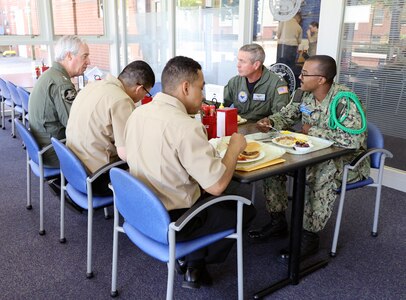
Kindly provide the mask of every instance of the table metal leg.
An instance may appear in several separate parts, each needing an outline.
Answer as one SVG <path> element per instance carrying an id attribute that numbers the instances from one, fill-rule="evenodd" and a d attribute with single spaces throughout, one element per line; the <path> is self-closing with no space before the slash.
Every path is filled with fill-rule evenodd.
<path id="1" fill-rule="evenodd" d="M 291 228 L 289 252 L 289 261 L 288 274 L 287 278 L 283 279 L 260 291 L 254 295 L 254 299 L 260 299 L 290 284 L 294 284 L 295 285 L 299 283 L 299 279 L 327 265 L 328 261 L 326 260 L 316 263 L 300 271 L 300 252 L 302 232 L 305 195 L 306 168 L 300 168 L 295 173 L 293 187 L 293 196 L 291 218 Z"/>

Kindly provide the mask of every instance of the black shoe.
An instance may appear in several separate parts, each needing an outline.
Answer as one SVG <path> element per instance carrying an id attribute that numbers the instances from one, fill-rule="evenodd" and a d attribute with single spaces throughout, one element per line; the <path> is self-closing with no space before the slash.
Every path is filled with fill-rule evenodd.
<path id="1" fill-rule="evenodd" d="M 184 275 L 184 281 L 182 282 L 182 286 L 183 288 L 196 289 L 200 288 L 201 285 L 205 285 L 208 286 L 212 285 L 212 279 L 205 266 L 201 266 L 203 267 L 187 267 L 186 273 Z"/>
<path id="2" fill-rule="evenodd" d="M 302 235 L 301 248 L 300 257 L 300 261 L 302 261 L 317 253 L 319 249 L 319 243 L 320 239 L 317 233 L 312 232 L 304 230 L 303 231 Z M 280 254 L 277 260 L 285 264 L 287 264 L 289 260 L 289 250 L 285 248 L 280 251 Z"/>
<path id="3" fill-rule="evenodd" d="M 180 259 L 175 260 L 175 268 L 178 274 L 181 275 L 185 274 L 187 269 L 187 264 L 184 258 L 180 258 Z"/>
<path id="4" fill-rule="evenodd" d="M 271 221 L 267 224 L 260 228 L 254 229 L 248 231 L 248 236 L 253 239 L 257 239 L 261 240 L 266 239 L 272 237 L 283 237 L 287 235 L 288 231 L 288 226 L 285 215 L 285 212 L 271 212 Z"/>

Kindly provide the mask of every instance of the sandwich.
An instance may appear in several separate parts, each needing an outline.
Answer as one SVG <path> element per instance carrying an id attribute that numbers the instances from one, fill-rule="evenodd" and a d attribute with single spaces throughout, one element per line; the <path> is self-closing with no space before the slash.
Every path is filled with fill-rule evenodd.
<path id="1" fill-rule="evenodd" d="M 243 152 L 239 155 L 238 160 L 242 161 L 244 160 L 253 159 L 257 158 L 260 154 L 261 147 L 259 143 L 255 142 L 249 142 Z"/>

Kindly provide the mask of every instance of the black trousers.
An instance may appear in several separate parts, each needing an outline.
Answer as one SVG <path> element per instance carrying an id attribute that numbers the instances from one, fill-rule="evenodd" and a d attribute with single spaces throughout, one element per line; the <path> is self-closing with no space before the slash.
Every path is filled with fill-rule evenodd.
<path id="1" fill-rule="evenodd" d="M 212 233 L 218 232 L 232 228 L 235 228 L 237 216 L 237 203 L 232 201 L 227 201 L 218 203 L 201 212 L 192 219 L 181 231 L 176 234 L 177 241 L 185 241 L 190 240 Z M 186 256 L 185 259 L 187 262 L 188 266 L 195 266 L 204 263 L 208 264 L 215 263 L 220 263 L 225 260 L 235 242 L 235 239 L 223 239 L 209 246 L 198 250 Z M 256 215 L 256 210 L 253 205 L 244 205 L 243 214 L 243 228 L 247 228 Z M 169 211 L 171 221 L 176 221 L 187 209 L 179 209 L 175 210 Z M 205 195 L 200 198 L 205 198 L 211 195 Z"/>

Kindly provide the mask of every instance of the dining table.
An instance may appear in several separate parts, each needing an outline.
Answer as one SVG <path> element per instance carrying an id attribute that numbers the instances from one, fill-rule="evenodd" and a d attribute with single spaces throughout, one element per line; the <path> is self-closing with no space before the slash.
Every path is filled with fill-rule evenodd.
<path id="1" fill-rule="evenodd" d="M 297 155 L 289 153 L 283 154 L 282 158 L 284 162 L 273 165 L 248 172 L 240 171 L 235 171 L 233 177 L 234 181 L 244 184 L 253 184 L 258 181 L 271 177 L 275 175 L 288 174 L 293 176 L 293 191 L 291 215 L 291 222 L 288 269 L 287 276 L 283 279 L 267 286 L 254 294 L 254 299 L 260 299 L 288 285 L 294 285 L 298 284 L 301 278 L 321 268 L 325 267 L 328 263 L 327 259 L 319 261 L 307 267 L 300 269 L 300 248 L 302 235 L 303 217 L 305 197 L 306 173 L 306 168 L 316 164 L 354 152 L 356 150 L 340 147 L 331 146 L 310 153 Z M 258 132 L 255 123 L 248 123 L 238 126 L 238 132 L 246 135 Z"/>

